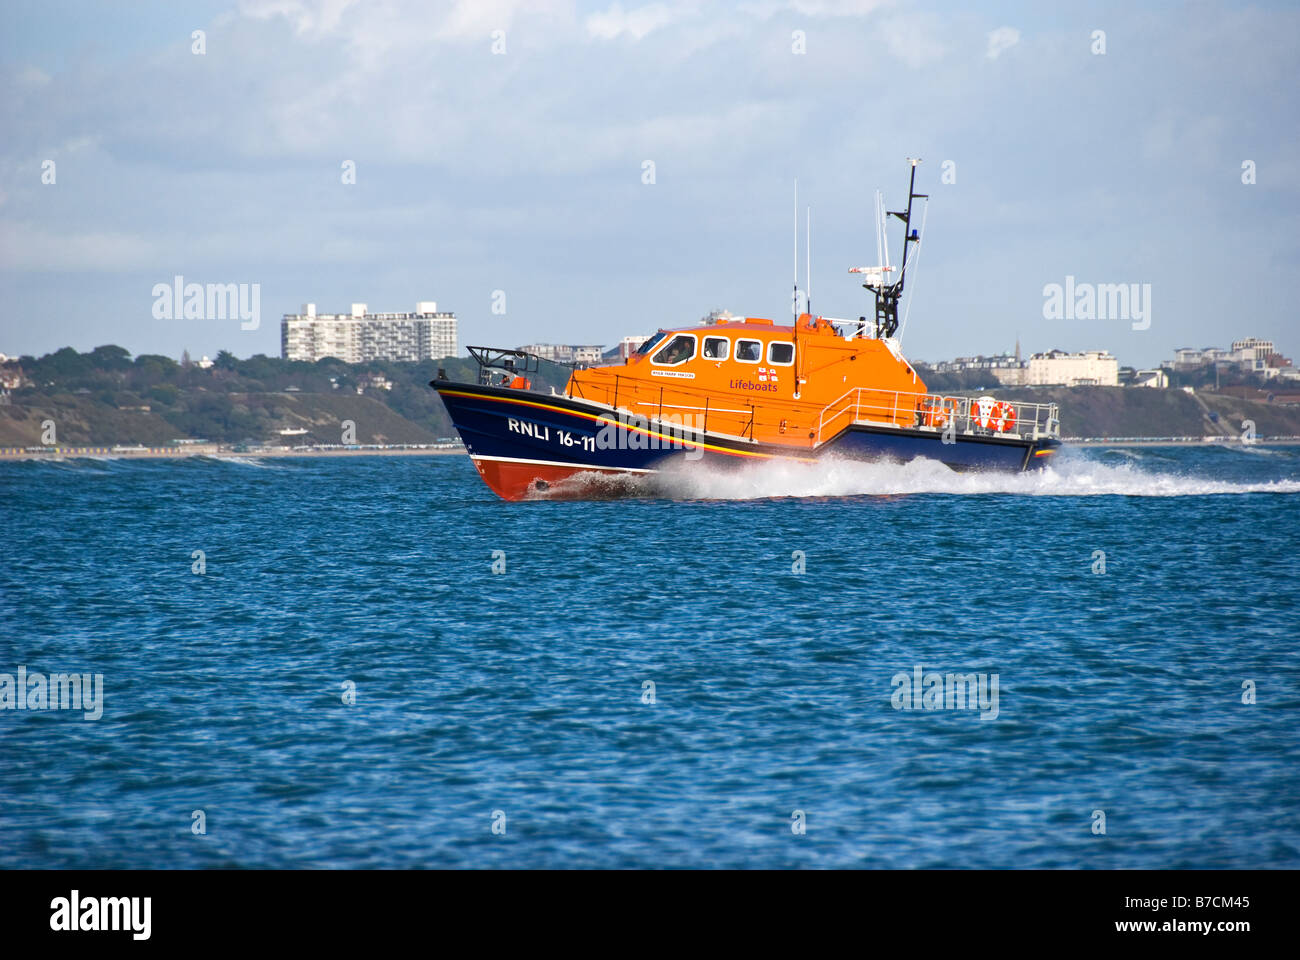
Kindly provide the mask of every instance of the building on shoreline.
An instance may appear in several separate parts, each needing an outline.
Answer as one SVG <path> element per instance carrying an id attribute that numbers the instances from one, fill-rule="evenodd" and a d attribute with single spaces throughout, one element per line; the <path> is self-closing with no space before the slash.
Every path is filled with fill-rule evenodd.
<path id="1" fill-rule="evenodd" d="M 1028 361 L 1026 384 L 1032 386 L 1119 386 L 1118 361 L 1105 350 L 1070 353 L 1056 349 L 1032 355 Z"/>
<path id="2" fill-rule="evenodd" d="M 1091 351 L 1076 353 L 1054 350 L 1034 354 L 1026 361 L 1021 359 L 1018 343 L 1016 353 L 991 356 L 961 357 L 933 365 L 935 372 L 944 374 L 981 373 L 1002 386 L 1081 386 L 1088 385 L 1119 386 L 1119 362 L 1106 351 Z"/>
<path id="3" fill-rule="evenodd" d="M 458 353 L 457 321 L 454 313 L 437 311 L 436 301 L 417 302 L 415 311 L 407 313 L 369 313 L 365 303 L 353 303 L 349 314 L 318 314 L 314 303 L 304 304 L 301 314 L 285 314 L 281 322 L 281 355 L 283 359 L 314 362 L 327 357 L 334 357 L 349 363 L 376 361 L 416 361 L 454 356 Z"/>
<path id="4" fill-rule="evenodd" d="M 1162 367 L 1180 372 L 1189 372 L 1208 367 L 1223 367 L 1269 379 L 1279 378 L 1291 380 L 1300 379 L 1300 370 L 1294 367 L 1292 360 L 1277 351 L 1274 342 L 1253 337 L 1245 337 L 1233 341 L 1229 349 L 1215 347 L 1195 348 L 1186 347 L 1175 350 L 1173 360 L 1163 362 Z"/>
<path id="5" fill-rule="evenodd" d="M 1119 379 L 1122 386 L 1129 387 L 1135 387 L 1159 389 L 1165 389 L 1169 387 L 1169 374 L 1164 368 L 1144 369 L 1137 369 L 1130 367 L 1121 367 L 1119 371 Z"/>
<path id="6" fill-rule="evenodd" d="M 1008 354 L 992 356 L 960 357 L 950 361 L 943 361 L 934 365 L 933 369 L 938 373 L 946 374 L 969 373 L 983 373 L 1002 386 L 1023 386 L 1027 384 L 1027 366 L 1019 357 Z"/>
<path id="7" fill-rule="evenodd" d="M 521 345 L 518 350 L 535 355 L 545 360 L 558 363 L 577 363 L 596 364 L 602 362 L 603 350 L 601 345 L 538 344 Z"/>
<path id="8" fill-rule="evenodd" d="M 650 339 L 650 335 L 632 335 L 623 337 L 617 345 L 606 352 L 605 357 L 607 361 L 625 361 L 632 356 L 643 343 Z"/>

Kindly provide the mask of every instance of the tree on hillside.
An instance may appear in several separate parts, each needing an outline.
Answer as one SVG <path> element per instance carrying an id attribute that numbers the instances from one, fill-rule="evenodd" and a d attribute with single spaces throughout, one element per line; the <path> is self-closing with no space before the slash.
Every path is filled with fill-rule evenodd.
<path id="1" fill-rule="evenodd" d="M 57 382 L 67 379 L 84 376 L 93 370 L 90 354 L 81 355 L 73 347 L 65 347 L 39 359 L 34 365 L 34 372 L 39 380 Z"/>
<path id="2" fill-rule="evenodd" d="M 125 348 L 115 345 L 104 345 L 94 348 L 89 355 L 92 363 L 97 369 L 111 371 L 122 371 L 128 369 L 131 365 L 130 353 Z"/>
<path id="3" fill-rule="evenodd" d="M 175 379 L 180 368 L 172 358 L 161 355 L 142 354 L 136 357 L 134 364 L 134 373 L 133 380 L 137 386 L 148 387 L 169 380 Z"/>

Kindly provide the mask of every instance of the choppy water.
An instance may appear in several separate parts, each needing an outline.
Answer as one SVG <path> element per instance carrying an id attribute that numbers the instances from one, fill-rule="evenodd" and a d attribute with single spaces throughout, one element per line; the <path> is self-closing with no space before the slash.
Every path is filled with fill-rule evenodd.
<path id="1" fill-rule="evenodd" d="M 822 473 L 792 467 L 668 481 L 675 500 L 502 504 L 461 457 L 235 461 L 90 461 L 0 464 L 0 670 L 103 673 L 103 718 L 66 711 L 0 711 L 0 867 L 402 866 L 1300 867 L 1300 665 L 1295 574 L 1300 448 L 1246 449 L 1095 451 L 1063 457 L 1045 476 L 961 477 L 931 466 L 841 465 Z M 999 675 L 998 710 L 895 710 L 893 677 L 915 669 Z M 193 550 L 206 552 L 206 574 L 191 573 Z M 1242 704 L 1243 680 L 1255 683 L 1257 703 Z M 1106 835 L 1093 835 L 1094 810 L 1105 811 Z M 804 811 L 806 835 L 791 832 L 793 811 Z M 505 573 L 492 573 L 493 550 L 505 551 Z M 191 830 L 202 809 L 207 834 Z"/>

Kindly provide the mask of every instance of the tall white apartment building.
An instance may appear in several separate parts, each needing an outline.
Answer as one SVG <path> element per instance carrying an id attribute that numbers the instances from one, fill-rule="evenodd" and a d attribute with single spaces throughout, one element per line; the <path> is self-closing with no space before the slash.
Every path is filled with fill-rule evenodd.
<path id="1" fill-rule="evenodd" d="M 1243 367 L 1253 372 L 1264 372 L 1268 366 L 1268 358 L 1276 352 L 1274 342 L 1251 337 L 1235 340 L 1231 345 L 1232 358 Z"/>
<path id="2" fill-rule="evenodd" d="M 1106 351 L 1091 351 L 1076 353 L 1053 350 L 1046 353 L 1036 353 L 1029 358 L 1027 372 L 1027 383 L 1032 386 L 1041 385 L 1063 385 L 1070 386 L 1089 385 L 1118 386 L 1118 360 Z"/>
<path id="3" fill-rule="evenodd" d="M 284 314 L 281 324 L 282 358 L 312 362 L 329 356 L 351 363 L 374 361 L 415 361 L 453 356 L 458 352 L 457 320 L 454 313 L 437 311 L 436 301 L 417 302 L 415 311 L 407 313 L 368 313 L 366 303 L 353 303 L 349 314 L 318 314 L 314 303 L 304 304 L 301 314 Z"/>
<path id="4" fill-rule="evenodd" d="M 1203 349 L 1181 348 L 1175 351 L 1173 362 L 1164 364 L 1183 371 L 1212 364 L 1224 364 L 1236 366 L 1240 369 L 1270 377 L 1278 374 L 1272 372 L 1290 365 L 1290 361 L 1278 355 L 1274 342 L 1253 337 L 1245 337 L 1232 342 L 1230 349 L 1208 347 Z"/>
<path id="5" fill-rule="evenodd" d="M 523 345 L 516 349 L 535 355 L 545 360 L 561 363 L 579 363 L 598 364 L 603 358 L 603 348 L 598 345 L 544 344 L 539 343 Z"/>

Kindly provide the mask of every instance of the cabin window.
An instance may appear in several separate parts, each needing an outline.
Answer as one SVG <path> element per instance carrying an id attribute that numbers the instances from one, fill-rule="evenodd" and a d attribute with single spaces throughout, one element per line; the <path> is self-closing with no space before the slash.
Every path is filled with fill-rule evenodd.
<path id="1" fill-rule="evenodd" d="M 691 359 L 695 353 L 696 341 L 694 336 L 678 334 L 652 357 L 652 363 L 660 365 L 675 365 L 683 363 Z"/>
<path id="2" fill-rule="evenodd" d="M 703 358 L 714 360 L 727 360 L 729 353 L 729 348 L 730 342 L 728 338 L 722 337 L 706 337 L 704 340 L 703 353 Z"/>
<path id="3" fill-rule="evenodd" d="M 777 365 L 790 365 L 793 363 L 794 351 L 793 343 L 773 342 L 769 344 L 769 363 Z"/>
<path id="4" fill-rule="evenodd" d="M 737 341 L 735 357 L 738 362 L 755 363 L 762 362 L 762 345 L 760 341 L 754 340 L 742 339 Z"/>
<path id="5" fill-rule="evenodd" d="M 636 350 L 636 354 L 640 355 L 648 353 L 667 335 L 664 331 L 660 331 L 640 345 Z"/>

